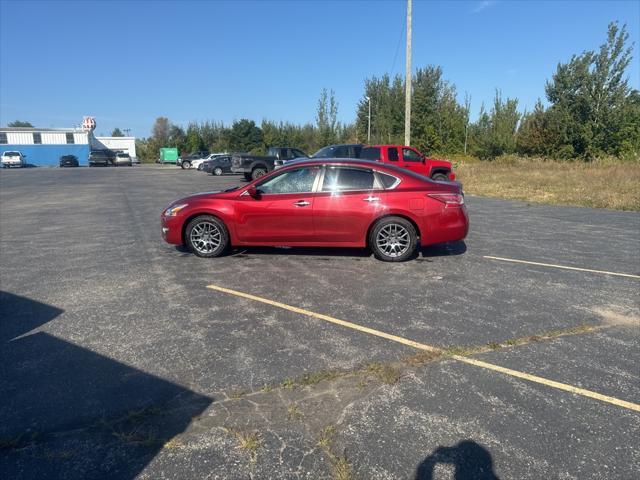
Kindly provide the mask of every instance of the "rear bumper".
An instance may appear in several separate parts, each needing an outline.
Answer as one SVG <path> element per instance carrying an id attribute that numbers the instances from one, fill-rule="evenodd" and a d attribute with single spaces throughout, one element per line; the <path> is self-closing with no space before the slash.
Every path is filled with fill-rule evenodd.
<path id="1" fill-rule="evenodd" d="M 463 240 L 467 236 L 469 228 L 469 217 L 464 205 L 460 207 L 449 207 L 444 209 L 435 221 L 428 221 L 429 225 L 425 230 L 425 234 L 421 236 L 420 242 L 422 246 L 426 246 L 439 243 L 452 242 Z"/>

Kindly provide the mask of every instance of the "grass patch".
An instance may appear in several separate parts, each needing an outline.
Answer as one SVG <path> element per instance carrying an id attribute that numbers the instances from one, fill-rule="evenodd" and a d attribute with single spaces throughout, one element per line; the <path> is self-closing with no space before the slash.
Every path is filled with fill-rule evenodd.
<path id="1" fill-rule="evenodd" d="M 365 372 L 371 374 L 382 383 L 389 385 L 397 383 L 400 378 L 402 373 L 400 368 L 398 366 L 390 364 L 385 364 L 374 362 L 376 363 L 371 363 L 365 366 L 363 370 Z"/>
<path id="2" fill-rule="evenodd" d="M 290 420 L 293 419 L 301 419 L 302 417 L 302 413 L 299 407 L 296 403 L 293 403 L 288 406 L 287 411 L 287 416 Z"/>
<path id="3" fill-rule="evenodd" d="M 262 442 L 257 431 L 249 431 L 249 432 L 227 427 L 223 429 L 234 436 L 237 442 L 236 449 L 242 450 L 248 453 L 252 462 L 256 462 L 257 452 L 262 445 Z"/>
<path id="4" fill-rule="evenodd" d="M 623 210 L 640 211 L 640 162 L 627 162 L 607 160 L 588 162 L 575 161 L 563 162 L 509 156 L 491 161 L 480 161 L 467 159 L 459 162 L 456 171 L 458 179 L 463 183 L 465 192 L 469 194 L 542 203 Z"/>
<path id="5" fill-rule="evenodd" d="M 0 437 L 0 450 L 11 450 L 19 448 L 24 445 L 23 439 L 24 435 L 19 435 L 11 437 Z"/>
<path id="6" fill-rule="evenodd" d="M 353 470 L 345 454 L 339 455 L 334 452 L 333 438 L 336 432 L 336 428 L 335 425 L 329 425 L 320 431 L 316 445 L 321 448 L 323 452 L 329 460 L 331 469 L 331 475 L 334 480 L 354 480 L 354 475 Z"/>

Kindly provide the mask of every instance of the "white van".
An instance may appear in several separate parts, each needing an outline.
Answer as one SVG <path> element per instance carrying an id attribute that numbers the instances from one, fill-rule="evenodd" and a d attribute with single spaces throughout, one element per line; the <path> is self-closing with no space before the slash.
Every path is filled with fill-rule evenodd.
<path id="1" fill-rule="evenodd" d="M 4 151 L 1 156 L 1 164 L 3 168 L 18 167 L 25 167 L 25 161 L 26 155 L 22 155 L 20 151 Z"/>

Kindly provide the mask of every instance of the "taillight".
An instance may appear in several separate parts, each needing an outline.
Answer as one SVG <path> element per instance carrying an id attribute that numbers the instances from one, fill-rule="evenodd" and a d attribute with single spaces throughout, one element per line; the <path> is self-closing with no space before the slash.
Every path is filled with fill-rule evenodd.
<path id="1" fill-rule="evenodd" d="M 449 179 L 449 181 L 455 181 L 456 177 L 456 174 L 452 171 L 450 171 L 448 175 Z"/>
<path id="2" fill-rule="evenodd" d="M 459 206 L 464 205 L 464 196 L 460 194 L 456 193 L 430 193 L 426 195 L 437 200 L 445 204 L 445 206 Z"/>

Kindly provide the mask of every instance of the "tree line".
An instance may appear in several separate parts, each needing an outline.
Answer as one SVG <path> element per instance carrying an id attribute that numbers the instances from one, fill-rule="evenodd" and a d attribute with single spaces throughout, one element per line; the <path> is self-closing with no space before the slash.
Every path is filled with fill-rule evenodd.
<path id="1" fill-rule="evenodd" d="M 497 89 L 491 106 L 482 105 L 477 120 L 470 122 L 471 99 L 466 94 L 463 103 L 459 102 L 455 85 L 446 79 L 440 66 L 420 67 L 412 77 L 412 145 L 426 153 L 445 155 L 470 155 L 485 159 L 492 159 L 505 154 L 513 154 L 560 159 L 578 159 L 589 160 L 602 156 L 640 158 L 640 92 L 630 86 L 626 73 L 632 58 L 627 28 L 614 22 L 609 24 L 606 41 L 596 50 L 575 55 L 567 62 L 558 64 L 555 72 L 545 85 L 547 106 L 539 99 L 531 112 L 518 110 L 518 99 L 505 97 Z M 150 137 L 138 141 L 138 155 L 144 160 L 157 159 L 159 147 L 177 147 L 181 153 L 199 150 L 262 153 L 269 146 L 289 146 L 299 148 L 309 153 L 332 143 L 367 142 L 369 105 L 371 109 L 371 143 L 403 144 L 404 140 L 404 78 L 384 76 L 365 79 L 363 95 L 356 108 L 356 118 L 354 124 L 343 124 L 337 121 L 338 105 L 333 91 L 322 90 L 318 101 L 315 122 L 302 125 L 264 120 L 258 126 L 253 120 L 239 119 L 228 126 L 220 122 L 192 122 L 184 129 L 163 116 L 156 120 Z"/>

